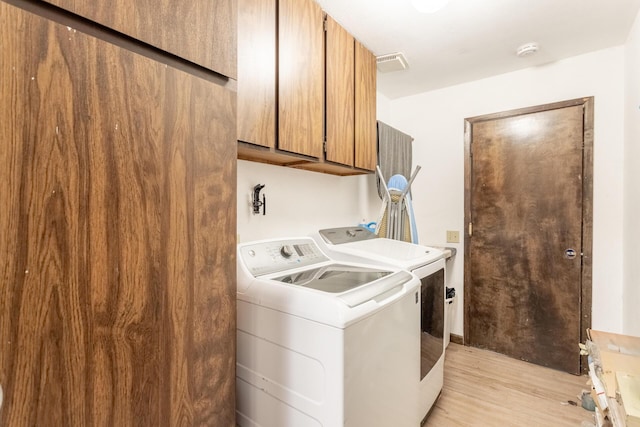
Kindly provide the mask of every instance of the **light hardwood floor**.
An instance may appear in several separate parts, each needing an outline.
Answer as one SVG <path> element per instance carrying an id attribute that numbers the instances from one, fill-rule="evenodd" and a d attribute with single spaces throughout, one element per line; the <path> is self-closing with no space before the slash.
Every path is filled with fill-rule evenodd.
<path id="1" fill-rule="evenodd" d="M 496 427 L 517 426 L 580 426 L 582 421 L 593 421 L 593 413 L 582 408 L 577 397 L 583 389 L 588 389 L 586 376 L 576 376 L 513 359 L 496 353 L 451 343 L 446 350 L 444 385 L 442 393 L 424 426 L 429 427 L 470 426 Z M 567 401 L 575 401 L 579 406 L 571 406 Z"/>

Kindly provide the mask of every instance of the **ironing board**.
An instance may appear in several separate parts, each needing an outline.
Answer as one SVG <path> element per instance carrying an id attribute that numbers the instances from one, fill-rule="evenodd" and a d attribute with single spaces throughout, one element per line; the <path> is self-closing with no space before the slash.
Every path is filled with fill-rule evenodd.
<path id="1" fill-rule="evenodd" d="M 382 208 L 375 232 L 378 236 L 413 243 L 418 243 L 418 239 L 411 199 L 409 192 L 412 183 L 421 168 L 417 166 L 408 182 L 404 176 L 398 174 L 391 177 L 387 182 L 378 166 L 376 170 L 384 189 Z"/>

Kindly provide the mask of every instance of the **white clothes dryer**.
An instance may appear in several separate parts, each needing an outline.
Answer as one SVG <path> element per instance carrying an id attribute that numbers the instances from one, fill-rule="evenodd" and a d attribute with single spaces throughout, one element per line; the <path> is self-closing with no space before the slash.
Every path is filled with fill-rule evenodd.
<path id="1" fill-rule="evenodd" d="M 445 341 L 444 337 L 445 325 L 445 257 L 443 251 L 435 248 L 379 237 L 365 227 L 342 227 L 321 230 L 313 235 L 320 247 L 334 259 L 355 262 L 369 262 L 402 268 L 412 272 L 418 277 L 421 283 L 420 291 L 421 309 L 418 315 L 420 319 L 420 370 L 417 388 L 418 400 L 416 408 L 418 418 L 424 422 L 442 389 L 444 373 Z"/>
<path id="2" fill-rule="evenodd" d="M 395 267 L 349 262 L 337 262 L 322 252 L 312 238 L 299 238 L 266 240 L 238 245 L 237 334 L 237 422 L 239 426 L 287 427 L 388 426 L 418 427 L 420 421 L 413 409 L 417 403 L 414 381 L 420 370 L 419 351 L 419 291 L 420 283 L 415 275 Z"/>

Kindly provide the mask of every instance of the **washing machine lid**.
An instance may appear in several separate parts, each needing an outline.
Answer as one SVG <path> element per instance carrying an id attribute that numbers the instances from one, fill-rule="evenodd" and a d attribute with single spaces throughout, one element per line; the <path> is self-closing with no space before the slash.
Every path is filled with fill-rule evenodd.
<path id="1" fill-rule="evenodd" d="M 415 275 L 403 270 L 396 270 L 378 279 L 355 286 L 357 280 L 346 286 L 338 280 L 334 283 L 334 278 L 327 278 L 325 284 L 316 287 L 304 286 L 288 283 L 285 274 L 284 279 L 262 277 L 254 279 L 249 287 L 243 292 L 237 292 L 238 303 L 246 303 L 331 326 L 339 328 L 344 328 L 383 309 L 388 305 L 410 294 L 415 294 L 417 304 L 420 282 Z M 333 273 L 330 268 L 324 272 Z M 329 288 L 317 289 L 325 285 Z M 342 266 L 339 271 L 342 275 Z"/>

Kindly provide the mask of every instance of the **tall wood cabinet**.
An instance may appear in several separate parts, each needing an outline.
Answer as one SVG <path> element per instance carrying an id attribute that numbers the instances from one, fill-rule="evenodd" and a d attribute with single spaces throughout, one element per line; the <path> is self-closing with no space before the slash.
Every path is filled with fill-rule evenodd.
<path id="1" fill-rule="evenodd" d="M 1 426 L 235 426 L 235 363 L 236 95 L 232 84 L 196 76 L 17 7 L 0 0 L 0 205 L 0 378 L 4 399 L 0 413 Z"/>

